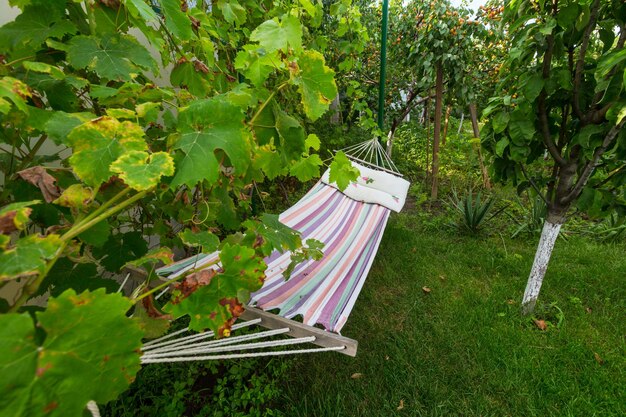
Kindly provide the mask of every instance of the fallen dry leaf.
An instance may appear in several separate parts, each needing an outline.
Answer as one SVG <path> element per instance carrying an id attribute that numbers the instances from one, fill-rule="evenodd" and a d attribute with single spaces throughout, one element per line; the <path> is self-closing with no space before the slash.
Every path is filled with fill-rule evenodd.
<path id="1" fill-rule="evenodd" d="M 401 399 L 399 404 L 397 408 L 397 410 L 402 410 L 404 407 L 404 401 L 405 400 Z"/>
<path id="2" fill-rule="evenodd" d="M 516 304 L 515 300 L 511 299 L 508 299 L 507 302 L 507 304 L 512 305 Z"/>
<path id="3" fill-rule="evenodd" d="M 590 307 L 586 307 L 585 310 L 586 312 L 590 314 L 591 312 L 592 314 L 592 309 Z"/>
<path id="4" fill-rule="evenodd" d="M 414 246 L 411 250 L 412 253 L 416 253 L 417 251 L 417 250 Z"/>
<path id="5" fill-rule="evenodd" d="M 443 275 L 439 275 L 439 279 L 442 281 L 445 281 L 446 279 L 447 278 Z"/>
<path id="6" fill-rule="evenodd" d="M 47 173 L 46 169 L 41 166 L 36 166 L 18 172 L 17 174 L 26 181 L 38 187 L 41 191 L 45 200 L 49 203 L 57 199 L 61 194 L 60 188 L 55 184 L 56 180 L 54 177 Z"/>
<path id="7" fill-rule="evenodd" d="M 387 355 L 385 355 L 385 360 L 389 360 L 391 358 Z"/>
<path id="8" fill-rule="evenodd" d="M 426 294 L 430 294 L 432 290 L 428 287 L 424 286 L 423 288 L 422 286 L 422 291 Z"/>
<path id="9" fill-rule="evenodd" d="M 547 330 L 547 325 L 545 321 L 543 320 L 536 320 L 535 318 L 534 322 L 535 324 L 539 329 L 544 331 Z"/>
<path id="10" fill-rule="evenodd" d="M 363 377 L 363 374 L 361 373 L 354 373 L 351 375 L 351 379 L 359 379 Z"/>
<path id="11" fill-rule="evenodd" d="M 596 361 L 598 364 L 602 365 L 604 364 L 604 360 L 602 359 L 598 353 L 594 352 L 594 357 Z"/>

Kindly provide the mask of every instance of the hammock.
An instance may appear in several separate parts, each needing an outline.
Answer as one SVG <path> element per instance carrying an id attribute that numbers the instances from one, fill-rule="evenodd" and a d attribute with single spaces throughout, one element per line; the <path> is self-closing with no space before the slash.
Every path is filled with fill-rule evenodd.
<path id="1" fill-rule="evenodd" d="M 143 363 L 236 358 L 255 356 L 267 356 L 335 350 L 352 356 L 356 355 L 357 342 L 339 334 L 353 308 L 372 264 L 379 245 L 391 210 L 398 212 L 402 209 L 409 185 L 408 181 L 399 178 L 395 167 L 385 154 L 377 140 L 358 145 L 357 149 L 377 158 L 377 163 L 367 162 L 362 158 L 352 156 L 352 163 L 360 172 L 358 179 L 342 192 L 329 179 L 329 172 L 325 173 L 317 184 L 298 202 L 278 217 L 282 223 L 300 232 L 303 240 L 314 239 L 324 242 L 323 259 L 305 261 L 296 267 L 287 281 L 282 274 L 291 261 L 289 252 L 275 252 L 265 259 L 267 265 L 266 278 L 263 287 L 252 295 L 245 312 L 241 317 L 245 322 L 234 325 L 231 330 L 257 325 L 271 329 L 263 332 L 206 341 L 214 336 L 213 332 L 205 332 L 178 338 L 185 330 L 173 333 L 144 344 L 142 359 Z M 170 279 L 208 264 L 208 268 L 219 268 L 219 252 L 206 255 L 198 255 L 158 270 L 158 274 Z M 257 351 L 264 348 L 299 344 L 311 343 L 321 347 L 312 349 Z M 222 351 L 256 350 L 248 353 L 221 354 Z M 298 316 L 302 317 L 302 323 L 290 319 Z M 253 340 L 270 339 L 266 341 L 249 343 Z M 280 334 L 291 337 L 276 339 Z M 269 310 L 278 310 L 277 314 L 268 313 Z"/>

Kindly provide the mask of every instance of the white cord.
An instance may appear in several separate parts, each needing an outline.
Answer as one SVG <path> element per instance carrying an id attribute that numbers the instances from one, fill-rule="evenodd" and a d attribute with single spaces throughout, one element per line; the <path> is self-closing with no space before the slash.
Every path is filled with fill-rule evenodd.
<path id="1" fill-rule="evenodd" d="M 279 351 L 257 352 L 236 354 L 187 357 L 157 358 L 152 358 L 142 359 L 142 363 L 156 363 L 179 362 L 206 360 L 222 360 L 244 358 L 287 355 L 303 353 L 312 353 L 330 351 L 337 351 L 346 349 L 346 346 L 335 346 L 337 347 L 318 348 L 294 350 L 283 351 Z"/>
<path id="2" fill-rule="evenodd" d="M 97 403 L 94 401 L 92 400 L 88 402 L 86 406 L 89 412 L 91 413 L 92 417 L 101 417 Z"/>
<path id="3" fill-rule="evenodd" d="M 178 356 L 195 355 L 205 353 L 246 350 L 273 347 L 285 346 L 313 342 L 317 339 L 314 335 L 305 337 L 290 339 L 285 339 L 268 341 L 237 345 L 231 345 L 214 347 L 191 349 L 184 349 L 179 351 L 163 353 L 149 354 L 143 355 L 141 359 Z"/>
<path id="4" fill-rule="evenodd" d="M 151 341 L 144 344 L 142 348 L 143 351 L 151 350 L 159 347 L 168 346 L 181 344 L 181 342 L 186 343 L 214 336 L 214 332 L 212 331 L 186 336 L 175 340 L 164 341 L 187 331 L 188 331 L 188 327 Z M 261 318 L 255 319 L 236 324 L 231 327 L 231 331 L 250 326 L 261 322 Z"/>
<path id="5" fill-rule="evenodd" d="M 283 328 L 279 329 L 239 336 L 225 338 L 201 343 L 191 344 L 183 343 L 160 348 L 156 349 L 150 350 L 150 354 L 158 353 L 162 353 L 174 351 L 181 349 L 221 346 L 226 345 L 231 345 L 239 342 L 263 338 L 264 337 L 269 337 L 289 332 L 290 328 Z"/>
<path id="6" fill-rule="evenodd" d="M 131 274 L 129 273 L 128 273 L 120 286 L 117 291 L 117 293 L 121 292 L 123 288 L 127 282 Z"/>

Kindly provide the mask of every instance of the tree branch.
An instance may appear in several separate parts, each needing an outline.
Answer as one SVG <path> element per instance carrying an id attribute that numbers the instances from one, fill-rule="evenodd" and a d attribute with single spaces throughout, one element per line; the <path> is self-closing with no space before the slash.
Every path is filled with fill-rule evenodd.
<path id="1" fill-rule="evenodd" d="M 529 182 L 530 183 L 532 187 L 541 198 L 543 200 L 547 207 L 551 205 L 550 204 L 549 202 L 546 198 L 533 180 L 528 174 L 523 164 L 520 163 L 519 165 L 524 176 Z"/>
<path id="2" fill-rule="evenodd" d="M 537 110 L 543 142 L 555 161 L 560 165 L 563 166 L 567 163 L 557 148 L 551 136 L 549 128 L 548 117 L 549 111 L 546 104 L 547 93 L 544 85 L 544 87 L 539 94 L 538 101 L 538 108 Z M 552 34 L 546 37 L 547 44 L 547 48 L 544 55 L 542 71 L 542 78 L 545 80 L 549 79 L 550 73 L 550 69 L 554 46 L 554 38 Z"/>
<path id="3" fill-rule="evenodd" d="M 591 35 L 596 23 L 600 0 L 595 0 L 591 8 L 591 13 L 589 22 L 585 30 L 583 37 L 578 59 L 576 65 L 574 77 L 573 94 L 573 108 L 575 113 L 580 120 L 584 122 L 585 118 L 580 106 L 580 97 L 581 81 L 584 68 L 586 53 L 588 48 Z"/>
<path id="4" fill-rule="evenodd" d="M 606 136 L 601 146 L 597 148 L 591 160 L 586 163 L 583 170 L 571 191 L 559 201 L 563 204 L 568 204 L 578 197 L 583 188 L 594 171 L 597 165 L 599 159 L 612 144 L 616 139 L 617 136 L 620 132 L 626 122 L 624 118 L 620 123 L 613 127 Z"/>

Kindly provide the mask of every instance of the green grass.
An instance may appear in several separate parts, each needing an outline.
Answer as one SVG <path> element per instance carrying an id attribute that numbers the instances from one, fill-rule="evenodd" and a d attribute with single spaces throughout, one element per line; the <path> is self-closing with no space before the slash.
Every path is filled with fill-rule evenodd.
<path id="1" fill-rule="evenodd" d="M 395 215 L 390 222 L 373 268 L 343 334 L 359 340 L 359 351 L 356 359 L 333 353 L 300 356 L 292 360 L 289 377 L 284 381 L 284 411 L 287 416 L 585 416 L 626 416 L 626 360 L 625 356 L 626 312 L 626 248 L 622 245 L 604 245 L 577 238 L 558 241 L 541 293 L 537 318 L 547 320 L 548 330 L 542 331 L 528 318 L 520 317 L 519 305 L 535 250 L 536 238 L 511 240 L 499 236 L 474 238 L 457 236 L 416 226 L 420 219 L 412 215 Z M 432 291 L 427 295 L 421 287 L 429 287 Z M 355 373 L 363 374 L 361 378 L 350 378 Z"/>

